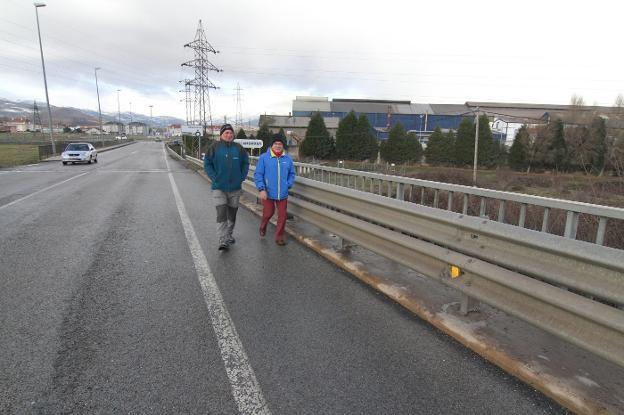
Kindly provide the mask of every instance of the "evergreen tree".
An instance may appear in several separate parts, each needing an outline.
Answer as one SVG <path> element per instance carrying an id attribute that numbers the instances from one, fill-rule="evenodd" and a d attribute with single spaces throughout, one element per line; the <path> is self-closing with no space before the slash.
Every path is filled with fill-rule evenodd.
<path id="1" fill-rule="evenodd" d="M 272 136 L 267 124 L 263 123 L 258 131 L 256 138 L 256 139 L 264 141 L 263 142 L 263 146 L 261 150 L 261 152 L 266 152 L 269 147 L 271 146 Z"/>
<path id="2" fill-rule="evenodd" d="M 473 165 L 474 157 L 475 127 L 471 118 L 464 118 L 461 122 L 459 126 L 455 142 L 454 151 L 456 165 L 460 166 Z"/>
<path id="3" fill-rule="evenodd" d="M 603 174 L 605 166 L 607 149 L 607 132 L 605 119 L 601 117 L 594 118 L 590 127 L 589 138 L 591 145 L 591 165 L 592 171 L 599 175 Z"/>
<path id="4" fill-rule="evenodd" d="M 333 157 L 335 149 L 334 142 L 327 129 L 323 118 L 318 110 L 317 112 L 313 113 L 308 126 L 305 137 L 300 146 L 300 155 L 303 157 L 313 157 L 323 159 L 327 159 Z"/>
<path id="5" fill-rule="evenodd" d="M 359 137 L 356 136 L 356 127 L 358 121 L 354 111 L 351 111 L 339 122 L 338 129 L 336 133 L 336 139 L 335 143 L 336 149 L 336 157 L 349 160 L 354 160 L 357 158 L 358 148 L 361 144 L 359 141 Z"/>
<path id="6" fill-rule="evenodd" d="M 245 131 L 241 128 L 240 128 L 235 138 L 236 139 L 247 139 L 247 137 Z"/>
<path id="7" fill-rule="evenodd" d="M 530 139 L 527 126 L 523 125 L 518 131 L 509 152 L 509 164 L 512 169 L 517 170 L 524 170 L 527 168 L 529 159 L 529 147 Z"/>
<path id="8" fill-rule="evenodd" d="M 371 127 L 368 118 L 365 114 L 361 114 L 357 122 L 356 129 L 356 136 L 360 144 L 358 147 L 358 152 L 356 160 L 376 160 L 379 149 L 379 145 L 377 140 L 371 133 Z"/>
<path id="9" fill-rule="evenodd" d="M 557 171 L 565 171 L 569 163 L 567 146 L 565 140 L 564 125 L 562 119 L 557 119 L 550 126 L 549 125 L 552 139 L 548 148 L 546 160 L 549 165 Z"/>
<path id="10" fill-rule="evenodd" d="M 425 150 L 425 155 L 427 163 L 434 165 L 438 165 L 444 163 L 446 155 L 444 154 L 445 148 L 445 143 L 446 139 L 439 127 L 436 127 L 434 131 L 429 138 L 427 146 Z"/>
<path id="11" fill-rule="evenodd" d="M 488 115 L 484 114 L 479 116 L 479 130 L 478 155 L 478 165 L 483 166 L 492 167 L 497 164 L 498 153 L 500 152 L 500 147 L 494 142 L 489 123 Z M 473 163 L 474 161 L 474 152 L 473 154 Z M 473 148 L 474 146 L 474 140 L 473 142 Z"/>
<path id="12" fill-rule="evenodd" d="M 415 134 L 407 134 L 405 130 L 399 122 L 390 130 L 389 137 L 386 141 L 381 143 L 380 150 L 381 157 L 387 162 L 398 163 L 405 163 L 409 161 L 415 162 L 420 161 L 422 154 L 422 147 Z"/>
<path id="13" fill-rule="evenodd" d="M 448 164 L 456 164 L 455 157 L 455 146 L 456 138 L 455 134 L 453 130 L 449 130 L 445 137 L 443 144 L 442 154 L 443 154 L 442 162 Z"/>

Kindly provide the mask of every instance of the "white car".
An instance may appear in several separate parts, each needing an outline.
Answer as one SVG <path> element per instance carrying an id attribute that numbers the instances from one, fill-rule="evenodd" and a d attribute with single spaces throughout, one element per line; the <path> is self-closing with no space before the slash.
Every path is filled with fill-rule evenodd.
<path id="1" fill-rule="evenodd" d="M 61 155 L 61 159 L 63 166 L 70 162 L 73 164 L 79 162 L 91 164 L 92 162 L 97 163 L 97 150 L 89 143 L 72 143 L 67 146 L 65 150 Z"/>

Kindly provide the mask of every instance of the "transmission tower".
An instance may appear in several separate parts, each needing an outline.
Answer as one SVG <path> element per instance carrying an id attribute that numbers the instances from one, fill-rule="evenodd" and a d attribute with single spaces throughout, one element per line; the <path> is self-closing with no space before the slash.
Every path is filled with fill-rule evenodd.
<path id="1" fill-rule="evenodd" d="M 38 131 L 37 126 L 39 126 L 39 130 L 41 130 L 41 120 L 39 110 L 35 99 L 33 107 L 33 128 L 34 132 Z"/>
<path id="2" fill-rule="evenodd" d="M 192 116 L 193 112 L 192 102 L 191 95 L 191 79 L 186 79 L 178 81 L 184 85 L 184 90 L 180 90 L 179 92 L 184 92 L 185 95 L 183 100 L 185 103 L 186 125 L 189 126 L 193 124 Z"/>
<path id="3" fill-rule="evenodd" d="M 236 93 L 236 105 L 235 128 L 237 132 L 241 128 L 243 123 L 242 116 L 241 92 L 242 90 L 240 87 L 239 83 L 237 83 L 237 88 L 235 89 Z"/>
<path id="4" fill-rule="evenodd" d="M 194 78 L 188 84 L 193 87 L 194 91 L 192 122 L 193 125 L 201 126 L 205 137 L 208 124 L 212 132 L 212 116 L 210 102 L 209 89 L 218 89 L 208 78 L 209 71 L 221 72 L 222 70 L 218 68 L 208 60 L 209 54 L 215 54 L 219 53 L 210 44 L 206 38 L 201 20 L 200 19 L 194 40 L 183 46 L 193 49 L 194 53 L 194 59 L 182 64 L 182 66 L 190 67 L 194 69 Z M 198 137 L 198 144 L 196 148 L 198 157 L 201 150 L 201 137 Z"/>

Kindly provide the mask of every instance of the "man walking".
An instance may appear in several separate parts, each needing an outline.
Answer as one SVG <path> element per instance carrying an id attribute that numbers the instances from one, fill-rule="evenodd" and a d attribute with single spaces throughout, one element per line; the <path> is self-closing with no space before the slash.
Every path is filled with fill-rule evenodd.
<path id="1" fill-rule="evenodd" d="M 204 168 L 206 173 L 212 181 L 212 193 L 217 215 L 218 250 L 227 250 L 235 241 L 233 234 L 241 191 L 241 185 L 247 175 L 249 168 L 249 160 L 247 152 L 238 143 L 234 143 L 234 130 L 230 124 L 224 124 L 220 130 L 220 140 L 212 144 L 205 155 L 204 162 Z"/>
<path id="2" fill-rule="evenodd" d="M 276 207 L 278 212 L 278 216 L 275 239 L 276 243 L 281 246 L 285 245 L 284 234 L 287 215 L 287 205 L 288 191 L 295 182 L 295 173 L 294 164 L 289 155 L 285 153 L 284 148 L 286 143 L 284 138 L 276 134 L 273 138 L 271 147 L 263 154 L 259 158 L 254 175 L 254 182 L 259 192 L 259 196 L 263 202 L 263 215 L 259 231 L 260 236 L 264 236 L 269 221 L 273 215 Z"/>

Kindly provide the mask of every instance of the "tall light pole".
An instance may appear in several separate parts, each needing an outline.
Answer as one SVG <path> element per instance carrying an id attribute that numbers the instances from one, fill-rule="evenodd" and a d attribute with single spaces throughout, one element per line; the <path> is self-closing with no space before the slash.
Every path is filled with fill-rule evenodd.
<path id="1" fill-rule="evenodd" d="M 103 132 L 102 127 L 102 119 L 100 102 L 99 91 L 98 80 L 97 75 L 97 71 L 101 69 L 100 67 L 99 67 L 94 68 L 94 69 L 96 85 L 96 89 L 98 102 L 99 122 L 99 136 L 101 144 L 103 145 L 103 141 L 102 132 Z"/>
<path id="2" fill-rule="evenodd" d="M 46 4 L 41 2 L 35 2 L 34 4 L 36 13 L 37 27 L 38 31 L 38 35 L 42 65 L 46 98 L 47 106 L 49 121 L 49 129 L 50 139 L 52 147 L 52 152 L 54 156 L 56 153 L 56 149 L 55 144 L 52 133 L 52 121 L 51 112 L 48 93 L 47 80 L 45 68 L 44 57 L 42 47 L 38 15 L 38 7 L 46 7 Z"/>
<path id="3" fill-rule="evenodd" d="M 150 128 L 148 129 L 148 133 L 149 135 L 153 135 L 154 134 L 150 134 L 151 129 L 152 131 L 153 125 L 153 117 L 152 113 L 153 105 L 149 105 L 150 111 Z"/>
<path id="4" fill-rule="evenodd" d="M 479 129 L 479 107 L 477 107 L 476 114 L 476 124 L 475 143 L 474 152 L 473 175 L 473 186 L 476 187 L 477 185 L 477 171 L 478 151 Z"/>
<path id="5" fill-rule="evenodd" d="M 120 111 L 120 105 L 119 92 L 122 90 L 118 89 L 117 88 L 117 92 L 118 110 L 118 133 L 121 138 L 122 131 L 121 133 L 121 128 Z"/>

